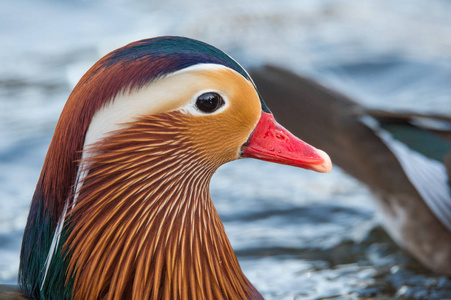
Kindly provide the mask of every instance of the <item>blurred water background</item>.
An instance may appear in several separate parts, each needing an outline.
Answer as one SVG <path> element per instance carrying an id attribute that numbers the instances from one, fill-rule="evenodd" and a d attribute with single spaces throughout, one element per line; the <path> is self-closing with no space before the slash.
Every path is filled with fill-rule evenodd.
<path id="1" fill-rule="evenodd" d="M 271 1 L 267 0 L 247 1 L 230 0 L 226 2 L 201 0 L 180 3 L 176 1 L 114 0 L 105 1 L 0 0 L 0 283 L 16 283 L 20 244 L 30 202 L 57 119 L 72 88 L 87 69 L 104 54 L 131 41 L 161 35 L 182 35 L 206 41 L 229 53 L 248 69 L 266 63 L 279 65 L 316 79 L 325 85 L 338 90 L 371 107 L 407 109 L 451 115 L 451 0 L 375 0 L 361 1 L 339 0 Z M 369 190 L 336 168 L 328 175 L 252 160 L 242 160 L 223 166 L 212 180 L 212 196 L 246 275 L 267 299 L 345 299 L 366 298 L 389 299 L 395 297 L 421 299 L 451 299 L 451 279 L 428 272 L 395 245 L 379 226 Z"/>

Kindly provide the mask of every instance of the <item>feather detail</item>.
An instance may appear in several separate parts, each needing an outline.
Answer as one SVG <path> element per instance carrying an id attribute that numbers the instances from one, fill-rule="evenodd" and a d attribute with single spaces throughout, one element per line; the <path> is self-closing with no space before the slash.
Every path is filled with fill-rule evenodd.
<path id="1" fill-rule="evenodd" d="M 44 286 L 49 268 L 53 257 L 56 252 L 58 248 L 62 230 L 64 226 L 64 223 L 68 207 L 69 202 L 66 202 L 60 221 L 59 221 L 54 234 L 50 248 L 45 263 L 45 272 L 44 272 L 40 288 L 40 290 L 42 290 Z"/>
<path id="2" fill-rule="evenodd" d="M 124 129 L 118 131 L 86 150 L 92 153 L 82 162 L 83 170 L 88 172 L 79 190 L 76 205 L 68 210 L 66 230 L 70 233 L 63 249 L 68 253 L 67 283 L 72 277 L 74 281 L 73 293 L 74 299 L 173 299 L 177 298 L 192 299 L 243 299 L 261 297 L 242 272 L 219 217 L 209 196 L 209 183 L 214 171 L 224 162 L 207 159 L 186 133 L 189 116 L 178 111 L 139 118 Z"/>

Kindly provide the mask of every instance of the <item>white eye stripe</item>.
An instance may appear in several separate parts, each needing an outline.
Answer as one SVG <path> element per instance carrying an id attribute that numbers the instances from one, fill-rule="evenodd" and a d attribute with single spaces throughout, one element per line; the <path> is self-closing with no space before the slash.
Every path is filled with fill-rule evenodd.
<path id="1" fill-rule="evenodd" d="M 150 114 L 167 111 L 178 110 L 195 115 L 199 115 L 204 114 L 195 108 L 195 101 L 200 95 L 206 91 L 213 91 L 219 94 L 228 102 L 223 92 L 218 91 L 212 88 L 206 90 L 203 86 L 201 91 L 192 91 L 195 87 L 193 85 L 207 84 L 208 80 L 199 81 L 199 73 L 206 71 L 217 71 L 229 69 L 221 65 L 211 64 L 199 64 L 180 70 L 165 77 L 161 78 L 138 90 L 135 90 L 130 93 L 120 93 L 111 101 L 108 104 L 97 111 L 92 120 L 86 135 L 85 145 L 92 144 L 103 138 L 113 131 L 122 128 L 125 124 L 134 120 L 141 115 Z M 190 89 L 194 95 L 190 100 Z"/>
<path id="2" fill-rule="evenodd" d="M 207 89 L 199 91 L 195 94 L 185 106 L 180 108 L 180 111 L 186 114 L 193 115 L 211 115 L 220 113 L 225 110 L 226 110 L 229 105 L 229 100 L 226 94 L 221 91 L 214 89 Z M 222 98 L 224 102 L 224 104 L 216 110 L 214 112 L 208 113 L 201 111 L 196 105 L 197 99 L 202 95 L 206 93 L 214 93 L 219 94 Z"/>
<path id="3" fill-rule="evenodd" d="M 88 130 L 86 134 L 84 146 L 93 144 L 107 136 L 114 131 L 123 128 L 126 123 L 134 121 L 138 116 L 163 112 L 174 111 L 181 111 L 187 114 L 196 115 L 208 115 L 198 109 L 195 104 L 198 97 L 206 92 L 214 92 L 219 94 L 224 100 L 224 105 L 211 114 L 219 113 L 228 108 L 229 100 L 225 93 L 216 88 L 212 88 L 214 80 L 210 80 L 202 75 L 206 71 L 219 72 L 225 70 L 231 71 L 241 76 L 233 70 L 222 65 L 214 64 L 198 64 L 178 71 L 156 80 L 141 88 L 128 93 L 122 92 L 115 96 L 113 100 L 96 112 L 91 122 Z"/>

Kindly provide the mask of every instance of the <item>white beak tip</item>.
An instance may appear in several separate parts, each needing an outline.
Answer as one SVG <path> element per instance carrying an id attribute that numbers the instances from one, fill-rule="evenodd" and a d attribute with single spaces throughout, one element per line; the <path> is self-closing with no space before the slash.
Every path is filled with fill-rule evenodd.
<path id="1" fill-rule="evenodd" d="M 325 152 L 319 149 L 317 149 L 317 152 L 320 157 L 323 158 L 323 163 L 315 166 L 314 170 L 318 172 L 324 173 L 328 173 L 332 171 L 333 167 L 332 162 L 328 154 Z"/>

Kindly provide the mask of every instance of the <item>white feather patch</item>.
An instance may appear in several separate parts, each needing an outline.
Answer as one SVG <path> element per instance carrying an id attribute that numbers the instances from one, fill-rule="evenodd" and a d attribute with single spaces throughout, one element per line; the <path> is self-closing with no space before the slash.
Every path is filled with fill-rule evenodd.
<path id="1" fill-rule="evenodd" d="M 43 276 L 42 283 L 40 289 L 42 290 L 44 285 L 49 268 L 52 259 L 59 244 L 60 239 L 62 230 L 64 226 L 65 217 L 67 212 L 69 202 L 67 200 L 66 202 L 63 211 L 62 215 L 57 225 L 47 257 L 45 263 L 45 271 Z"/>

